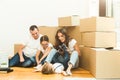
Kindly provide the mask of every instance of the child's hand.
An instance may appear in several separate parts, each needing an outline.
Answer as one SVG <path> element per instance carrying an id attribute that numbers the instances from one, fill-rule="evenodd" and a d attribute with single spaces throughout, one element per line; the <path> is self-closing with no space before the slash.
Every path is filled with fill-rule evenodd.
<path id="1" fill-rule="evenodd" d="M 38 62 L 38 66 L 40 64 L 42 60 L 40 59 Z"/>

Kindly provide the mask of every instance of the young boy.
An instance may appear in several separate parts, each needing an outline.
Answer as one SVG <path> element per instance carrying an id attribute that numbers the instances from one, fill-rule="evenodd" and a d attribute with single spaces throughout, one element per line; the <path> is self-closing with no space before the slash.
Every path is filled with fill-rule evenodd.
<path id="1" fill-rule="evenodd" d="M 52 64 L 47 62 L 42 66 L 41 71 L 43 74 L 47 74 L 58 73 L 56 74 L 62 73 L 63 75 L 67 75 L 65 71 L 64 72 L 64 68 L 63 64 L 59 63 L 56 63 Z"/>

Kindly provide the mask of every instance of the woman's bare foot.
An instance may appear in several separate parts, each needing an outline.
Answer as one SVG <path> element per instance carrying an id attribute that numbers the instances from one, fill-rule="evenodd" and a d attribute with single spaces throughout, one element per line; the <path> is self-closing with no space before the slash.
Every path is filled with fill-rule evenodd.
<path id="1" fill-rule="evenodd" d="M 67 65 L 69 66 L 68 67 L 66 71 L 67 75 L 70 76 L 72 75 L 71 70 L 73 65 L 71 63 Z"/>
<path id="2" fill-rule="evenodd" d="M 62 74 L 65 76 L 67 76 L 67 73 L 64 71 L 62 71 Z"/>

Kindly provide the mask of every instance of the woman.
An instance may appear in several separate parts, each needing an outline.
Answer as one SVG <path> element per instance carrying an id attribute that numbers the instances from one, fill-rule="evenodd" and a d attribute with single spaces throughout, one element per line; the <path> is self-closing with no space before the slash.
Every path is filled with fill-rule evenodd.
<path id="1" fill-rule="evenodd" d="M 58 30 L 57 30 L 55 38 L 56 40 L 55 47 L 57 49 L 53 49 L 52 49 L 46 59 L 46 62 L 51 62 L 54 55 L 56 54 L 57 50 L 55 50 L 58 49 L 59 45 L 65 44 L 67 48 L 67 52 L 68 50 L 70 55 L 70 60 L 69 60 L 67 69 L 66 70 L 67 75 L 72 75 L 71 71 L 72 67 L 77 67 L 75 65 L 79 59 L 80 53 L 79 46 L 78 48 L 77 41 L 76 40 L 69 37 L 66 31 L 67 30 L 63 28 Z"/>
<path id="2" fill-rule="evenodd" d="M 41 48 L 41 52 L 39 52 L 36 54 L 36 58 L 37 66 L 33 68 L 36 68 L 37 70 L 35 71 L 39 71 L 40 67 L 43 65 L 46 58 L 53 46 L 50 42 L 49 44 L 49 39 L 47 35 L 43 35 L 45 36 L 42 36 L 40 40 Z"/>

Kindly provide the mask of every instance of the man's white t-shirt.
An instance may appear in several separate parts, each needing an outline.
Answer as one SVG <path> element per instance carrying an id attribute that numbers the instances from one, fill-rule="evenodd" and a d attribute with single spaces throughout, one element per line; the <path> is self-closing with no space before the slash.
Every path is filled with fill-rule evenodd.
<path id="1" fill-rule="evenodd" d="M 44 47 L 41 46 L 41 50 L 43 54 L 44 54 L 46 50 L 42 48 Z M 50 43 L 48 43 L 48 47 L 54 48 L 52 47 L 54 46 Z"/>
<path id="2" fill-rule="evenodd" d="M 36 55 L 37 50 L 41 50 L 40 39 L 43 35 L 39 34 L 39 38 L 35 40 L 33 37 L 29 37 L 29 39 L 24 43 L 22 44 L 25 45 L 25 48 L 23 49 L 24 55 L 28 57 L 32 57 Z"/>

